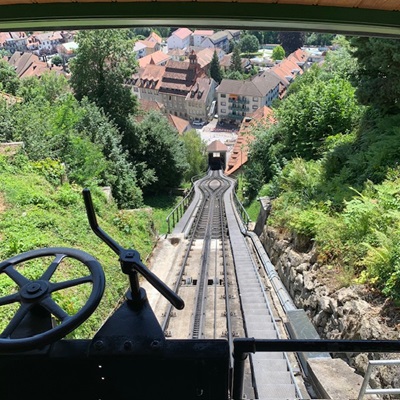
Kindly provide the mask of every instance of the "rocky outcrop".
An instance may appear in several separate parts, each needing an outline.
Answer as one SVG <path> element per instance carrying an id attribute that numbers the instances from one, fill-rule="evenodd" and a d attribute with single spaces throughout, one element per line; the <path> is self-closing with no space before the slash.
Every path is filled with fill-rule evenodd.
<path id="1" fill-rule="evenodd" d="M 353 285 L 346 287 L 338 280 L 338 274 L 327 266 L 318 264 L 315 248 L 305 238 L 288 236 L 270 228 L 265 227 L 260 239 L 286 288 L 294 301 L 297 307 L 305 310 L 322 339 L 344 339 L 355 340 L 378 339 L 399 340 L 400 336 L 398 326 L 389 326 L 386 322 L 384 300 L 371 295 L 371 291 L 363 285 Z M 370 381 L 370 387 L 400 388 L 400 374 L 399 367 L 385 367 L 375 368 Z M 355 368 L 357 372 L 364 374 L 368 365 L 368 359 L 400 358 L 400 354 L 360 354 L 337 354 L 332 356 L 345 358 L 350 365 Z"/>

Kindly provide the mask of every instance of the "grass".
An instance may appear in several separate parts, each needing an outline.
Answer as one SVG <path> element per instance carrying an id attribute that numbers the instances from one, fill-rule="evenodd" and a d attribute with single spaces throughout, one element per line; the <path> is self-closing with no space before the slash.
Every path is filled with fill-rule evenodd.
<path id="1" fill-rule="evenodd" d="M 158 196 L 145 197 L 144 200 L 145 205 L 152 208 L 154 224 L 155 229 L 158 235 L 162 235 L 167 233 L 168 229 L 166 219 L 168 215 L 174 208 L 182 199 L 182 196 L 168 195 L 156 195 Z"/>
<path id="2" fill-rule="evenodd" d="M 260 202 L 256 199 L 254 199 L 249 205 L 245 207 L 246 210 L 252 222 L 256 222 L 259 214 L 260 208 Z"/>
<path id="3" fill-rule="evenodd" d="M 0 160 L 0 260 L 4 260 L 22 252 L 45 247 L 73 247 L 84 251 L 95 257 L 101 264 L 106 277 L 106 289 L 99 306 L 89 319 L 68 336 L 75 338 L 91 338 L 115 307 L 128 288 L 128 277 L 122 273 L 116 254 L 94 234 L 89 225 L 82 196 L 82 188 L 74 185 L 67 184 L 56 186 L 51 184 L 43 177 L 33 172 L 28 163 L 18 167 L 12 166 L 8 161 Z M 139 252 L 143 261 L 151 252 L 155 243 L 153 215 L 151 209 L 144 209 L 129 211 L 120 211 L 113 202 L 108 202 L 102 192 L 94 187 L 91 191 L 98 223 L 104 231 L 123 247 L 133 248 Z M 80 301 L 77 293 L 59 291 L 60 303 L 67 306 L 68 311 L 73 311 Z M 0 297 L 15 292 L 15 284 L 4 274 L 0 274 Z M 0 309 L 0 333 L 4 330 L 14 310 L 7 310 L 3 305 Z M 71 263 L 63 271 L 61 279 L 66 280 L 73 279 L 79 267 Z M 29 275 L 34 274 L 37 268 L 43 268 L 38 260 L 37 262 L 26 266 L 24 271 Z M 47 260 L 45 267 L 49 265 Z"/>

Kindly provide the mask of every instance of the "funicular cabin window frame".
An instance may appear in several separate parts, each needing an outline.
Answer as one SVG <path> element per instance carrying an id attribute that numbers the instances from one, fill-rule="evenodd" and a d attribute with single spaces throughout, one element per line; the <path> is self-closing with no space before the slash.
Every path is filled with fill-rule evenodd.
<path id="1" fill-rule="evenodd" d="M 235 29 L 257 29 L 264 30 L 326 32 L 358 35 L 400 38 L 400 1 L 381 2 L 368 0 L 350 0 L 346 2 L 329 0 L 274 0 L 267 0 L 256 2 L 241 0 L 232 2 L 224 1 L 177 1 L 75 2 L 62 2 L 52 1 L 29 3 L 23 0 L 0 0 L 0 31 L 68 29 L 120 28 L 136 26 L 158 26 L 227 27 Z M 400 341 L 388 340 L 358 341 L 330 340 L 257 340 L 252 338 L 234 339 L 234 380 L 233 399 L 238 398 L 241 390 L 239 378 L 243 372 L 243 362 L 247 354 L 259 351 L 274 351 L 297 352 L 301 351 L 352 352 L 400 352 Z"/>

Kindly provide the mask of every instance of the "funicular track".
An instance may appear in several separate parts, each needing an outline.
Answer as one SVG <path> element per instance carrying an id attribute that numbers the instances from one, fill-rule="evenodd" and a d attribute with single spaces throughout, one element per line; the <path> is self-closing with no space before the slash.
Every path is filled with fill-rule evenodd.
<path id="1" fill-rule="evenodd" d="M 176 314 L 172 311 L 172 307 L 168 307 L 162 325 L 164 330 L 169 337 L 181 336 L 196 339 L 212 339 L 226 337 L 232 342 L 233 333 L 231 328 L 229 300 L 232 296 L 229 290 L 227 265 L 230 257 L 226 231 L 226 222 L 223 198 L 223 194 L 229 187 L 229 182 L 220 177 L 216 170 L 200 181 L 198 186 L 202 199 L 198 208 L 196 217 L 190 231 L 186 248 L 175 285 L 175 290 L 185 298 L 186 303 L 191 305 L 190 315 L 186 317 L 185 329 L 182 333 L 181 318 L 173 318 Z"/>
<path id="2" fill-rule="evenodd" d="M 184 310 L 177 312 L 168 304 L 161 314 L 161 325 L 167 337 L 174 338 L 211 339 L 226 338 L 233 349 L 233 337 L 253 337 L 259 339 L 281 339 L 281 329 L 277 326 L 276 315 L 270 306 L 268 290 L 272 289 L 264 275 L 260 274 L 262 270 L 259 259 L 242 232 L 243 224 L 232 200 L 233 196 L 235 181 L 224 176 L 221 171 L 210 171 L 208 175 L 197 182 L 197 206 L 192 213 L 182 217 L 192 222 L 187 234 L 185 248 L 181 262 L 174 265 L 171 274 L 173 281 L 168 284 L 184 299 L 186 306 Z M 282 351 L 252 354 L 246 362 L 244 392 L 248 398 L 256 398 L 293 399 L 300 398 L 289 358 Z"/>

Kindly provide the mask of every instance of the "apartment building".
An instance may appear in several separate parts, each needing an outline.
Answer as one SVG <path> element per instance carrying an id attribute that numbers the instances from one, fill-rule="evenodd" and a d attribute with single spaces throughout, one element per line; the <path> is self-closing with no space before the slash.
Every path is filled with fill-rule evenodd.
<path id="1" fill-rule="evenodd" d="M 262 106 L 270 106 L 273 100 L 279 96 L 279 87 L 280 81 L 278 77 L 273 74 L 262 76 L 257 76 L 251 80 L 243 81 L 223 79 L 221 83 L 216 90 L 217 94 L 218 118 L 220 122 L 240 124 L 245 117 L 250 115 Z"/>

